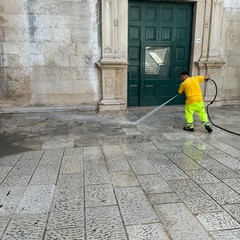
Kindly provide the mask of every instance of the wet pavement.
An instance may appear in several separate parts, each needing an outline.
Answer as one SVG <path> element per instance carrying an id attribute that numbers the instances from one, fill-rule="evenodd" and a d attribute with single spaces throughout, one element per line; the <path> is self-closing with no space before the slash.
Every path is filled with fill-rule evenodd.
<path id="1" fill-rule="evenodd" d="M 186 132 L 182 130 L 184 123 L 183 108 L 166 106 L 136 126 L 131 124 L 122 124 L 128 121 L 134 122 L 149 112 L 150 108 L 130 108 L 126 112 L 106 113 L 75 111 L 57 111 L 41 113 L 7 114 L 0 114 L 0 238 L 4 240 L 9 239 L 31 239 L 38 240 L 42 239 L 111 240 L 170 240 L 206 240 L 210 239 L 225 240 L 240 240 L 240 137 L 223 131 L 213 127 L 213 133 L 207 133 L 196 117 L 195 132 Z M 215 124 L 240 133 L 240 105 L 224 107 L 210 107 L 211 117 Z"/>

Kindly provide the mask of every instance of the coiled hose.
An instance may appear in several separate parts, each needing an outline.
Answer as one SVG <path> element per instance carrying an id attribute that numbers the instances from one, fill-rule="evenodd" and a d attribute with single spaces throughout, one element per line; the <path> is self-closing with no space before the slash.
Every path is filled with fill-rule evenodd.
<path id="1" fill-rule="evenodd" d="M 214 126 L 222 130 L 230 133 L 233 134 L 240 136 L 240 134 L 229 130 L 217 125 L 212 122 L 214 121 L 212 121 L 210 116 L 208 107 L 212 104 L 213 104 L 217 97 L 218 92 L 218 88 L 216 82 L 212 79 L 207 80 L 212 82 L 213 82 L 213 83 L 215 86 L 215 91 L 216 89 L 214 98 L 206 107 L 206 108 L 209 120 L 212 124 Z"/>

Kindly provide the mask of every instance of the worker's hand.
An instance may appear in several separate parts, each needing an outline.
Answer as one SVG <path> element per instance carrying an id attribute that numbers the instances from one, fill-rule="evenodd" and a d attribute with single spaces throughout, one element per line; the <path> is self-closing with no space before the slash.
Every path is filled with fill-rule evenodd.
<path id="1" fill-rule="evenodd" d="M 210 79 L 209 73 L 208 75 L 207 73 L 204 77 L 204 80 L 207 81 Z"/>

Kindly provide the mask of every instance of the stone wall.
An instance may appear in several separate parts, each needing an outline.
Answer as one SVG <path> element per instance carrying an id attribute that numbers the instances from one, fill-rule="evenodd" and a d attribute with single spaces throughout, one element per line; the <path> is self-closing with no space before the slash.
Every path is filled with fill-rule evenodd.
<path id="1" fill-rule="evenodd" d="M 100 110 L 121 110 L 127 108 L 127 69 L 128 35 L 127 31 L 128 25 L 128 0 L 0 0 L 0 108 L 32 107 L 89 107 L 94 108 L 98 106 Z M 195 9 L 191 63 L 192 74 L 204 74 L 207 70 L 217 83 L 219 89 L 218 100 L 220 104 L 240 102 L 240 0 L 183 0 L 179 2 L 193 2 Z M 204 90 L 205 100 L 211 101 L 214 94 L 214 86 L 209 84 Z"/>
<path id="2" fill-rule="evenodd" d="M 219 94 L 223 103 L 233 103 L 240 100 L 240 0 L 224 0 L 224 8 L 222 26 L 221 51 L 222 56 L 223 55 L 226 63 L 222 69 L 220 76 L 222 79 L 222 85 L 219 86 Z"/>
<path id="3" fill-rule="evenodd" d="M 0 107 L 49 106 L 97 106 L 100 96 L 100 72 L 95 64 L 101 58 L 100 33 L 100 0 L 1 0 L 0 5 Z"/>

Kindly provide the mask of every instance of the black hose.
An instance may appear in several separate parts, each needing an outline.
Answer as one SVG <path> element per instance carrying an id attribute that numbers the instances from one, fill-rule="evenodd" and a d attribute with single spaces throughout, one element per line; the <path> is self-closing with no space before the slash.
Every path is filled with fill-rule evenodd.
<path id="1" fill-rule="evenodd" d="M 213 104 L 217 97 L 218 91 L 217 85 L 215 81 L 213 79 L 209 79 L 209 81 L 213 82 L 215 86 L 215 90 L 216 89 L 214 98 L 206 107 L 207 112 L 208 116 L 209 119 L 213 126 L 214 126 L 220 129 L 230 133 L 233 134 L 240 136 L 240 134 L 226 129 L 215 124 L 213 122 L 211 119 L 208 108 L 211 104 Z"/>

